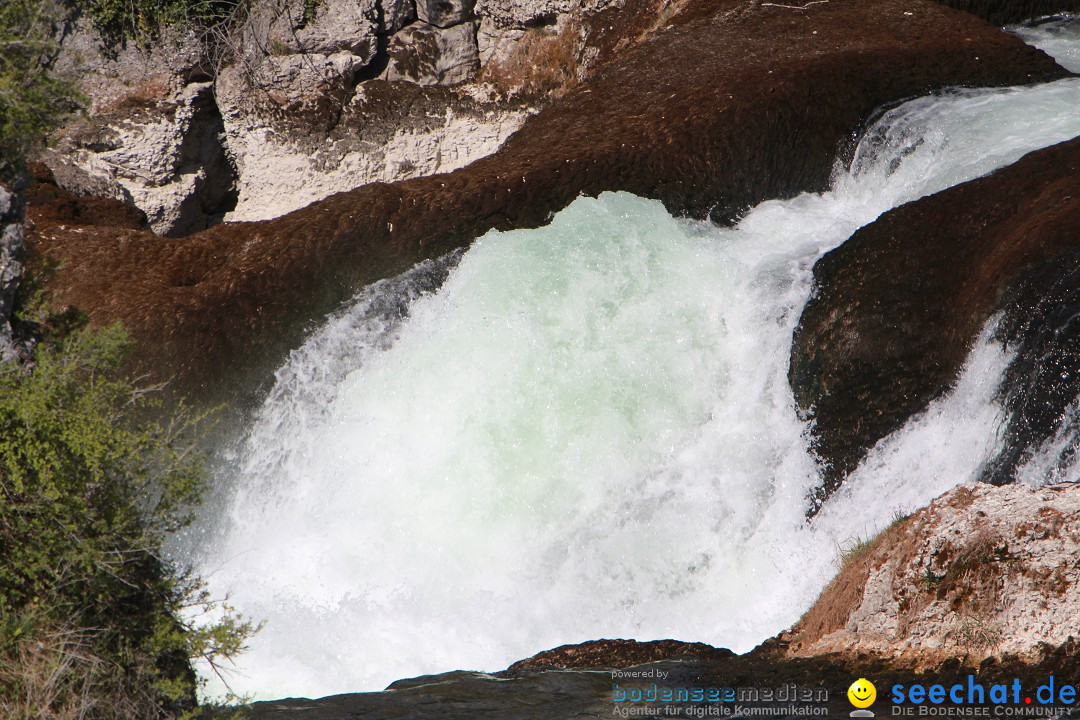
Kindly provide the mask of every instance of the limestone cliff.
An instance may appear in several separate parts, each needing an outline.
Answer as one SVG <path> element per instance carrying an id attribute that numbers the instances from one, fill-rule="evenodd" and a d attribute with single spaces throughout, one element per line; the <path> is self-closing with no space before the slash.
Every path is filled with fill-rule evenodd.
<path id="1" fill-rule="evenodd" d="M 209 34 L 170 29 L 151 46 L 109 47 L 85 20 L 78 20 L 63 34 L 57 71 L 75 81 L 90 100 L 86 115 L 57 132 L 42 158 L 66 190 L 120 199 L 145 211 L 155 233 L 177 236 L 195 232 L 222 220 L 270 219 L 337 192 L 373 182 L 387 182 L 454 170 L 496 150 L 527 117 L 584 76 L 591 65 L 641 38 L 641 16 L 655 18 L 663 4 L 655 0 L 639 1 L 628 22 L 594 24 L 591 19 L 615 0 L 478 3 L 425 0 L 255 0 L 241 5 L 228 27 Z"/>

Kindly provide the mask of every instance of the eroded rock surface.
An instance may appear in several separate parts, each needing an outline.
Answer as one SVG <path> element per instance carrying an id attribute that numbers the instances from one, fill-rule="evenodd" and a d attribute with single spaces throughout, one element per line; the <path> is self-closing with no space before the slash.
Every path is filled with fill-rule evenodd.
<path id="1" fill-rule="evenodd" d="M 663 201 L 671 211 L 725 220 L 758 201 L 826 188 L 836 152 L 875 109 L 885 103 L 951 85 L 988 86 L 1050 80 L 1066 74 L 1049 57 L 973 17 L 924 1 L 823 2 L 798 12 L 780 6 L 701 1 L 688 4 L 650 37 L 597 69 L 595 74 L 527 123 L 495 153 L 450 174 L 361 187 L 266 223 L 220 225 L 186 239 L 157 241 L 130 231 L 95 230 L 77 238 L 44 226 L 34 240 L 45 255 L 68 261 L 51 286 L 56 301 L 82 307 L 97 323 L 120 319 L 138 337 L 153 338 L 154 353 L 142 355 L 144 366 L 170 376 L 177 373 L 197 382 L 223 382 L 222 367 L 238 368 L 269 360 L 294 341 L 301 326 L 366 284 L 463 245 L 489 229 L 537 226 L 580 194 L 622 189 Z"/>

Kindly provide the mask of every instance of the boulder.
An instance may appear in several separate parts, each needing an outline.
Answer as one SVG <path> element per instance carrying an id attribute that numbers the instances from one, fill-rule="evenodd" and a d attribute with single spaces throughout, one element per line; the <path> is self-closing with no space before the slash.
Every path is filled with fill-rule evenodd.
<path id="1" fill-rule="evenodd" d="M 201 230 L 219 221 L 235 202 L 235 172 L 223 148 L 223 125 L 214 100 L 213 83 L 196 82 L 182 85 L 173 93 L 166 84 L 147 87 L 100 111 L 87 121 L 70 125 L 54 135 L 52 146 L 41 154 L 41 160 L 53 169 L 61 186 L 77 195 L 102 196 L 137 206 L 145 212 L 154 231 L 163 235 L 178 236 Z"/>
<path id="2" fill-rule="evenodd" d="M 495 153 L 453 173 L 360 187 L 269 222 L 219 225 L 185 239 L 152 241 L 132 230 L 91 229 L 79 235 L 40 232 L 35 242 L 43 255 L 65 263 L 50 285 L 54 302 L 79 306 L 99 324 L 120 320 L 144 343 L 136 361 L 147 371 L 181 378 L 196 386 L 237 387 L 235 373 L 273 367 L 307 324 L 369 282 L 399 273 L 418 261 L 457 249 L 491 228 L 535 227 L 580 195 L 620 189 L 661 200 L 673 212 L 728 221 L 754 202 L 827 188 L 836 153 L 880 105 L 943 87 L 1005 85 L 1056 79 L 1067 74 L 1045 54 L 967 14 L 924 0 L 876 0 L 818 3 L 796 11 L 780 5 L 750 5 L 734 0 L 696 0 L 663 21 L 662 29 L 626 51 L 530 120 Z"/>
<path id="3" fill-rule="evenodd" d="M 261 58 L 266 53 L 279 56 L 293 54 L 326 56 L 346 52 L 368 60 L 374 56 L 380 11 L 376 0 L 323 0 L 314 4 L 303 0 L 265 0 L 256 4 L 244 27 L 244 47 L 251 56 Z"/>
<path id="4" fill-rule="evenodd" d="M 995 312 L 1008 310 L 1010 319 L 1003 331 L 1009 344 L 1022 343 L 1027 336 L 1057 337 L 1061 343 L 1069 334 L 1042 332 L 1028 323 L 1054 323 L 1046 302 L 1053 302 L 1053 274 L 1021 276 L 1027 268 L 1050 263 L 1051 268 L 1065 269 L 1063 254 L 1076 250 L 1076 219 L 1080 213 L 1080 138 L 1030 154 L 995 173 L 896 208 L 854 234 L 846 243 L 822 257 L 814 267 L 815 288 L 812 300 L 805 307 L 793 341 L 789 377 L 799 408 L 813 420 L 814 446 L 826 465 L 821 499 L 838 486 L 872 446 L 949 389 L 957 377 L 978 333 Z M 1016 420 L 1041 432 L 1015 435 L 1011 451 L 1025 452 L 1048 438 L 1061 425 L 1046 419 L 1080 393 L 1080 379 L 1068 374 L 1037 376 L 1051 367 L 1028 361 L 1009 371 L 1020 375 L 1005 386 L 1015 399 L 1031 397 L 1050 383 L 1058 400 L 1041 410 L 1029 402 Z M 1000 302 L 1004 292 L 1018 281 L 1028 288 L 1013 293 L 1034 303 Z M 993 473 L 999 483 L 1009 479 L 1020 457 L 1016 455 Z M 1027 391 L 1014 389 L 1035 382 Z M 1023 435 L 1025 447 L 1015 444 Z M 1033 347 L 1046 347 L 1033 339 Z"/>
<path id="5" fill-rule="evenodd" d="M 260 88 L 275 98 L 304 100 L 309 97 L 316 97 L 323 93 L 338 94 L 353 85 L 356 74 L 368 64 L 370 58 L 347 51 L 341 51 L 330 54 L 300 53 L 266 57 L 258 63 L 254 70 L 248 70 L 238 67 L 231 68 L 236 72 L 229 74 L 223 73 L 219 80 L 225 94 L 224 98 L 228 103 L 231 89 L 242 98 L 260 92 Z M 231 106 L 235 108 L 238 103 L 232 101 Z M 242 78 L 240 83 L 234 81 Z"/>
<path id="6" fill-rule="evenodd" d="M 240 46 L 243 59 L 231 66 L 232 74 L 219 74 L 219 93 L 224 114 L 242 107 L 247 95 L 272 94 L 294 101 L 328 91 L 338 93 L 353 86 L 355 75 L 375 59 L 379 46 L 380 16 L 385 14 L 375 0 L 328 0 L 311 4 L 303 0 L 269 0 L 257 4 L 242 28 Z"/>
<path id="7" fill-rule="evenodd" d="M 475 0 L 416 0 L 416 10 L 418 18 L 424 22 L 438 27 L 445 28 L 465 22 L 473 19 L 473 8 Z"/>
<path id="8" fill-rule="evenodd" d="M 456 85 L 470 80 L 479 68 L 479 60 L 475 24 L 470 22 L 446 28 L 441 28 L 418 21 L 392 37 L 388 50 L 389 57 L 385 78 L 390 81 L 406 81 L 421 85 Z"/>
<path id="9" fill-rule="evenodd" d="M 1048 648 L 1070 644 L 1080 609 L 1080 569 L 1074 561 L 1080 551 L 1080 538 L 1073 529 L 1080 520 L 1080 483 L 1038 487 L 1019 485 L 1000 487 L 972 483 L 955 488 L 906 519 L 897 521 L 857 557 L 850 559 L 801 620 L 779 639 L 789 657 L 809 657 L 836 654 L 851 659 L 868 656 L 903 660 L 915 668 L 933 668 L 951 657 L 976 666 L 1007 657 L 1014 661 L 1038 663 Z"/>

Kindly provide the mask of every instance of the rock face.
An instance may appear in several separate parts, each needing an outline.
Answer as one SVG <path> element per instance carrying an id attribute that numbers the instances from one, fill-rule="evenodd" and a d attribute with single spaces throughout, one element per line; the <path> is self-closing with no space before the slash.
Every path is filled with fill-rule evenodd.
<path id="1" fill-rule="evenodd" d="M 267 0 L 256 4 L 242 31 L 242 60 L 238 65 L 252 90 L 281 93 L 286 97 L 299 99 L 323 86 L 336 90 L 351 86 L 356 74 L 374 60 L 378 49 L 379 9 L 376 0 L 335 0 L 331 2 L 308 3 L 303 0 Z"/>
<path id="2" fill-rule="evenodd" d="M 830 2 L 795 11 L 783 7 L 697 0 L 667 20 L 666 28 L 597 69 L 596 73 L 532 119 L 496 153 L 449 174 L 360 187 L 268 223 L 219 225 L 183 240 L 154 241 L 133 231 L 98 230 L 75 236 L 43 227 L 34 242 L 45 255 L 68 262 L 51 285 L 55 301 L 79 306 L 97 322 L 123 321 L 136 337 L 153 338 L 153 353 L 142 356 L 145 369 L 195 382 L 226 382 L 221 370 L 271 362 L 296 338 L 301 326 L 366 284 L 458 247 L 489 229 L 537 226 L 580 194 L 622 189 L 663 201 L 671 211 L 728 220 L 754 202 L 827 187 L 836 151 L 881 104 L 944 86 L 1013 84 L 1057 78 L 1066 74 L 1048 56 L 968 15 L 925 1 Z"/>
<path id="3" fill-rule="evenodd" d="M 621 51 L 644 40 L 685 3 L 648 0 L 260 0 L 221 47 L 213 47 L 196 34 L 167 33 L 152 49 L 130 46 L 103 53 L 100 38 L 81 20 L 64 36 L 58 70 L 68 73 L 91 99 L 89 128 L 81 121 L 59 134 L 57 151 L 43 155 L 65 189 L 81 195 L 98 195 L 122 200 L 145 210 L 156 233 L 175 236 L 192 233 L 226 218 L 235 221 L 268 219 L 361 184 L 392 181 L 452 170 L 494 151 L 527 117 Z M 443 105 L 417 122 L 406 105 L 363 115 L 365 86 L 376 78 L 412 85 L 453 85 L 459 92 L 441 95 Z M 998 0 L 990 3 L 945 0 L 950 4 L 999 23 L 1076 8 L 1076 0 Z M 397 140 L 391 148 L 359 147 L 349 136 L 369 132 L 375 123 Z M 144 104 L 134 125 L 122 105 Z M 476 126 L 475 139 L 460 131 L 468 123 Z M 185 85 L 209 83 L 214 87 L 185 90 Z"/>
<path id="4" fill-rule="evenodd" d="M 849 658 L 864 654 L 909 660 L 917 667 L 932 667 L 952 656 L 972 665 L 1005 655 L 1024 661 L 1038 661 L 1046 647 L 1057 647 L 1072 639 L 1080 609 L 1080 571 L 1074 562 L 1080 547 L 1080 485 L 993 487 L 982 483 L 958 487 L 886 531 L 863 556 L 849 562 L 812 608 L 783 639 L 789 655 L 805 657 L 837 652 Z"/>
<path id="5" fill-rule="evenodd" d="M 465 82 L 474 76 L 480 66 L 475 24 L 469 22 L 446 28 L 418 23 L 407 28 L 393 37 L 388 52 L 388 64 L 385 77 L 390 81 L 406 81 L 421 85 L 455 85 Z"/>
<path id="6" fill-rule="evenodd" d="M 224 127 L 214 101 L 212 82 L 187 83 L 173 90 L 163 81 L 147 83 L 123 100 L 99 111 L 90 122 L 73 124 L 59 133 L 42 159 L 51 166 L 63 186 L 81 194 L 93 194 L 127 202 L 145 211 L 155 232 L 169 236 L 178 236 L 201 230 L 217 222 L 235 205 L 235 172 L 224 150 Z"/>
<path id="7" fill-rule="evenodd" d="M 458 90 L 439 86 L 423 87 L 410 83 L 392 83 L 375 79 L 363 83 L 344 107 L 334 111 L 333 128 L 321 124 L 318 107 L 298 108 L 294 115 L 283 111 L 275 116 L 273 129 L 248 124 L 252 117 L 243 113 L 227 116 L 230 150 L 235 150 L 240 170 L 238 205 L 228 217 L 237 220 L 262 220 L 274 218 L 323 198 L 370 182 L 389 182 L 454 170 L 495 151 L 522 123 L 529 112 L 524 106 L 490 105 Z M 227 85 L 230 70 L 220 80 L 219 87 Z"/>
<path id="8" fill-rule="evenodd" d="M 112 198 L 137 206 L 149 215 L 154 232 L 176 236 L 200 230 L 218 222 L 235 203 L 235 169 L 224 148 L 224 129 L 216 105 L 212 82 L 215 63 L 204 41 L 193 33 L 168 32 L 149 49 L 132 44 L 104 52 L 101 38 L 80 19 L 62 39 L 55 72 L 74 81 L 88 100 L 87 116 L 78 118 L 55 134 L 48 150 L 38 158 L 52 169 L 60 186 L 76 195 Z"/>
<path id="9" fill-rule="evenodd" d="M 471 0 L 384 0 L 365 15 L 375 24 L 353 33 L 342 33 L 336 24 L 322 19 L 334 16 L 333 6 L 355 0 L 326 0 L 308 26 L 297 0 L 276 0 L 277 16 L 260 9 L 246 25 L 240 61 L 227 64 L 218 75 L 216 90 L 225 126 L 228 152 L 239 170 L 237 205 L 227 218 L 234 221 L 271 219 L 333 194 L 374 182 L 389 182 L 454 170 L 495 151 L 530 115 L 584 75 L 589 62 L 583 52 L 598 4 L 569 4 L 553 17 L 563 32 L 521 27 L 499 13 L 477 16 Z M 283 27 L 298 35 L 323 26 L 341 36 L 338 44 L 319 43 L 324 52 L 280 35 Z M 654 17 L 660 12 L 655 0 L 627 0 Z M 609 23 L 589 37 L 623 34 L 623 25 Z M 349 48 L 338 47 L 347 39 L 364 38 Z M 637 43 L 640 34 L 635 26 L 630 40 Z M 481 42 L 490 50 L 481 55 Z"/>
<path id="10" fill-rule="evenodd" d="M 1077 331 L 1067 311 L 1055 329 L 1053 298 L 1076 306 L 1075 288 L 1053 273 L 1065 269 L 1076 248 L 1076 218 L 1080 212 L 1080 139 L 1031 154 L 991 175 L 893 209 L 816 263 L 814 296 L 804 310 L 792 347 L 790 381 L 798 404 L 814 421 L 815 447 L 827 465 L 825 495 L 834 489 L 872 446 L 948 389 L 958 374 L 979 331 L 996 311 L 1007 311 L 1008 320 L 1000 334 L 1007 344 L 1033 347 L 1014 369 L 1005 390 L 1011 394 L 1014 416 L 1011 459 L 997 463 L 992 475 L 997 482 L 1010 481 L 1022 456 L 1052 437 L 1062 424 L 1058 418 L 1080 392 L 1073 351 L 1063 349 Z M 1052 365 L 1035 360 L 1053 344 L 1061 358 L 1055 376 Z M 1024 401 L 1049 388 L 1055 400 L 1041 405 Z M 1042 264 L 1042 273 L 1021 277 L 1025 269 Z M 1001 297 L 1013 283 L 1022 283 L 1005 300 Z"/>
<path id="11" fill-rule="evenodd" d="M 74 80 L 90 99 L 89 113 L 55 135 L 53 150 L 42 155 L 66 191 L 123 200 L 146 212 L 156 233 L 173 236 L 188 234 L 220 221 L 269 219 L 355 186 L 453 170 L 494 151 L 534 111 L 578 78 L 589 62 L 581 51 L 599 3 L 563 3 L 544 16 L 566 29 L 549 52 L 548 30 L 515 25 L 516 10 L 492 8 L 481 18 L 470 0 L 259 0 L 226 38 L 215 33 L 217 45 L 200 36 L 168 33 L 152 47 L 102 48 L 102 40 L 80 20 L 62 39 L 58 71 Z M 491 68 L 482 78 L 477 28 L 486 22 L 483 38 L 493 49 Z M 659 0 L 622 0 L 654 16 L 660 12 Z M 593 36 L 621 35 L 623 25 L 608 23 Z M 455 87 L 453 92 L 422 93 L 426 86 Z M 394 92 L 376 86 L 386 81 L 401 85 Z M 628 41 L 641 40 L 636 25 Z"/>

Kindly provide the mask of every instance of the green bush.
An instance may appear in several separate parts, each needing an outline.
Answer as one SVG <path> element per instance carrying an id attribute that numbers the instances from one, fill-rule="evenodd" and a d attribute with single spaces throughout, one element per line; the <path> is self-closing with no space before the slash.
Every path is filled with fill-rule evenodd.
<path id="1" fill-rule="evenodd" d="M 123 329 L 114 327 L 104 331 L 78 330 L 61 340 L 40 345 L 32 369 L 12 364 L 0 366 L 0 716 L 8 720 L 37 717 L 151 720 L 194 711 L 197 682 L 190 660 L 200 657 L 213 663 L 238 653 L 255 629 L 224 604 L 211 601 L 198 578 L 163 559 L 162 546 L 168 536 L 191 521 L 191 511 L 204 488 L 205 476 L 193 443 L 202 419 L 179 410 L 166 422 L 155 419 L 159 392 L 132 384 L 116 372 L 129 344 Z M 199 627 L 190 619 L 190 608 L 200 606 L 218 620 Z"/>

